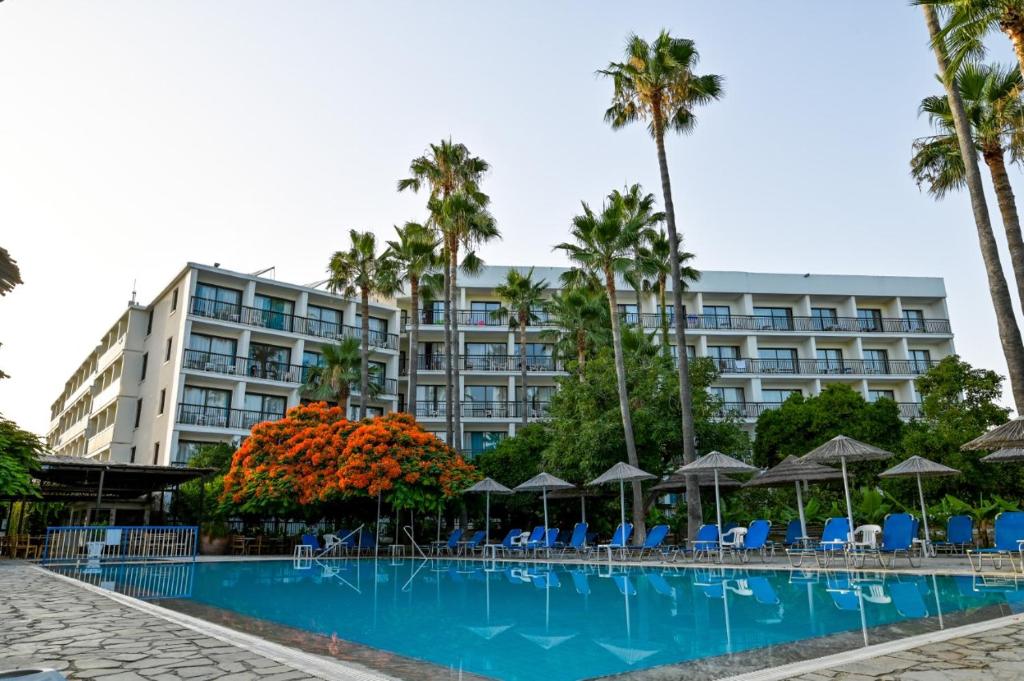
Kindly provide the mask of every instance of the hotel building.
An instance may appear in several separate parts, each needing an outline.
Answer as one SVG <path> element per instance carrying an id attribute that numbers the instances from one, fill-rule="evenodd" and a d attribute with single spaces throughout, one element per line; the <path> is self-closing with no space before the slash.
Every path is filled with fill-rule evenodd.
<path id="1" fill-rule="evenodd" d="M 131 305 L 68 382 L 52 408 L 49 441 L 57 453 L 143 463 L 183 464 L 203 442 L 240 441 L 255 422 L 276 417 L 300 402 L 304 371 L 318 362 L 321 345 L 360 332 L 357 304 L 324 291 L 190 263 L 149 306 Z M 913 379 L 954 350 L 941 278 L 778 274 L 706 271 L 684 294 L 689 356 L 712 357 L 721 373 L 712 390 L 723 400 L 723 408 L 752 429 L 758 415 L 797 392 L 812 396 L 831 383 L 846 383 L 869 400 L 893 399 L 906 419 L 919 413 Z M 520 370 L 516 335 L 496 310 L 502 305 L 494 292 L 510 268 L 492 265 L 475 276 L 461 276 L 456 293 L 461 405 L 460 447 L 471 455 L 492 447 L 520 425 Z M 417 418 L 427 430 L 444 437 L 446 410 L 442 302 L 429 300 L 419 309 L 420 333 L 415 354 L 408 349 L 409 300 L 401 297 L 371 305 L 371 360 L 378 391 L 372 403 L 372 415 L 404 408 L 408 371 L 417 367 Z M 528 419 L 545 419 L 557 379 L 564 374 L 543 312 L 537 325 L 528 329 Z M 626 322 L 654 331 L 661 326 L 655 297 L 621 286 L 618 312 Z M 533 275 L 557 291 L 563 268 L 536 268 Z"/>

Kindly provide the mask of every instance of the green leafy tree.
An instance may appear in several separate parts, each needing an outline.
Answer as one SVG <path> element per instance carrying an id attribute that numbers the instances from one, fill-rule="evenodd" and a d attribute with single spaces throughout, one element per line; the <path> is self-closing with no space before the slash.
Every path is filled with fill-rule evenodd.
<path id="1" fill-rule="evenodd" d="M 38 468 L 38 457 L 47 452 L 44 443 L 34 434 L 19 428 L 15 422 L 0 416 L 0 496 L 15 497 L 37 497 L 38 493 L 32 483 L 32 472 Z"/>
<path id="2" fill-rule="evenodd" d="M 669 321 L 671 317 L 667 303 L 667 285 L 671 272 L 671 243 L 664 230 L 649 233 L 647 242 L 638 252 L 638 261 L 645 276 L 642 284 L 644 289 L 655 292 L 658 302 L 659 325 L 661 330 L 663 348 L 667 353 L 670 346 L 669 337 Z M 684 290 L 690 282 L 699 280 L 701 273 L 689 264 L 695 257 L 693 253 L 681 252 L 677 254 Z"/>
<path id="3" fill-rule="evenodd" d="M 5 248 L 0 247 L 0 296 L 5 295 L 14 289 L 14 287 L 22 283 L 20 272 L 17 262 L 13 259 Z M 0 371 L 0 379 L 9 377 L 2 371 Z"/>
<path id="4" fill-rule="evenodd" d="M 361 381 L 363 362 L 361 354 L 361 340 L 347 336 L 335 344 L 323 345 L 321 352 L 321 364 L 305 367 L 303 394 L 311 399 L 329 401 L 338 404 L 347 415 L 352 385 Z M 371 395 L 376 387 L 369 384 Z"/>
<path id="5" fill-rule="evenodd" d="M 175 495 L 171 510 L 174 516 L 187 524 L 201 524 L 214 523 L 227 519 L 230 509 L 219 501 L 223 490 L 223 478 L 230 467 L 235 448 L 228 443 L 211 443 L 200 448 L 188 463 L 189 468 L 210 468 L 214 471 L 201 479 L 191 480 L 181 485 Z"/>
<path id="6" fill-rule="evenodd" d="M 650 194 L 643 194 L 639 185 L 633 185 L 624 192 L 612 191 L 598 213 L 584 202 L 582 214 L 574 218 L 571 233 L 574 241 L 561 243 L 555 248 L 565 251 L 571 261 L 590 278 L 601 280 L 604 285 L 609 307 L 616 375 L 615 393 L 618 397 L 620 409 L 620 421 L 624 434 L 624 443 L 628 463 L 634 466 L 639 465 L 631 412 L 622 342 L 622 332 L 617 310 L 617 288 L 616 277 L 631 269 L 636 251 L 652 227 L 663 219 L 663 215 L 654 210 L 654 197 Z M 641 486 L 639 482 L 632 482 L 633 522 L 638 542 L 642 541 L 645 533 Z"/>
<path id="7" fill-rule="evenodd" d="M 527 327 L 540 321 L 538 313 L 544 303 L 544 293 L 548 286 L 547 280 L 534 281 L 534 268 L 530 269 L 525 275 L 515 268 L 508 270 L 505 281 L 496 287 L 495 292 L 503 303 L 497 314 L 507 317 L 511 329 L 517 331 L 519 348 L 521 380 L 521 410 L 522 424 L 524 428 L 528 423 L 528 402 Z"/>
<path id="8" fill-rule="evenodd" d="M 369 300 L 371 296 L 390 296 L 397 290 L 397 282 L 391 262 L 378 254 L 375 234 L 371 232 L 350 231 L 350 248 L 346 251 L 338 251 L 331 257 L 328 268 L 328 289 L 347 297 L 359 296 L 361 321 L 360 338 L 361 345 L 360 390 L 360 419 L 365 419 L 370 396 L 369 333 Z"/>
<path id="9" fill-rule="evenodd" d="M 545 309 L 552 326 L 541 331 L 541 338 L 554 341 L 556 355 L 564 359 L 575 358 L 575 366 L 566 367 L 582 381 L 587 358 L 599 346 L 610 342 L 610 330 L 609 309 L 603 290 L 592 286 L 566 288 L 551 297 L 545 304 Z"/>
<path id="10" fill-rule="evenodd" d="M 605 113 L 605 120 L 616 130 L 637 121 L 646 122 L 656 144 L 666 216 L 673 295 L 674 324 L 677 344 L 679 348 L 678 381 L 683 433 L 687 433 L 683 445 L 684 460 L 689 464 L 696 456 L 693 410 L 689 400 L 694 393 L 688 383 L 688 361 L 685 351 L 687 344 L 682 300 L 683 278 L 680 259 L 680 240 L 677 232 L 674 205 L 664 139 L 666 131 L 686 134 L 693 131 L 697 121 L 694 109 L 720 98 L 723 94 L 722 77 L 714 74 L 698 75 L 693 72 L 699 61 L 699 54 L 692 40 L 671 37 L 668 31 L 662 31 L 654 41 L 649 43 L 635 34 L 628 37 L 623 61 L 611 63 L 598 73 L 612 79 L 614 87 L 611 105 Z M 694 537 L 701 520 L 699 503 L 688 507 L 690 538 Z M 696 479 L 692 476 L 687 479 L 687 497 L 699 499 Z"/>
<path id="11" fill-rule="evenodd" d="M 544 453 L 550 443 L 550 434 L 545 423 L 534 423 L 517 429 L 514 436 L 502 439 L 495 447 L 480 454 L 473 462 L 483 475 L 490 477 L 511 488 L 519 485 L 540 472 Z M 516 494 L 502 497 L 499 502 L 511 518 L 536 518 L 538 510 L 537 500 L 529 495 Z M 492 505 L 499 498 L 492 496 Z"/>

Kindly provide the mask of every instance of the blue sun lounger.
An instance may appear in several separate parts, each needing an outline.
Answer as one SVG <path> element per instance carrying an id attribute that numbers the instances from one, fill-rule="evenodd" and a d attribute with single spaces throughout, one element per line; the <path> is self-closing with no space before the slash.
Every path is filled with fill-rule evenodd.
<path id="1" fill-rule="evenodd" d="M 588 527 L 588 523 L 582 522 L 576 524 L 571 535 L 568 543 L 563 547 L 560 548 L 563 555 L 569 552 L 580 553 L 585 549 Z"/>
<path id="2" fill-rule="evenodd" d="M 616 529 L 611 540 L 608 544 L 597 545 L 595 549 L 598 553 L 600 558 L 600 553 L 606 550 L 610 561 L 614 550 L 624 551 L 626 548 L 634 526 L 630 523 L 624 525 L 620 524 Z"/>
<path id="3" fill-rule="evenodd" d="M 1001 569 L 1003 558 L 1007 559 L 1010 565 L 1011 571 L 1017 571 L 1018 567 L 1014 560 L 1014 555 L 1018 557 L 1020 565 L 1024 567 L 1024 512 L 1020 511 L 1002 512 L 995 517 L 995 545 L 990 548 L 980 548 L 968 549 L 967 554 L 973 569 L 979 571 L 983 569 L 985 558 L 989 558 L 996 569 Z"/>
<path id="4" fill-rule="evenodd" d="M 827 567 L 834 558 L 845 556 L 845 552 L 848 544 L 850 531 L 848 519 L 844 517 L 833 517 L 826 520 L 821 539 L 816 545 L 787 549 L 787 554 L 793 567 L 800 567 L 804 559 L 809 556 L 813 556 L 819 567 Z"/>
<path id="5" fill-rule="evenodd" d="M 644 543 L 640 546 L 629 546 L 623 553 L 634 554 L 639 558 L 643 558 L 645 554 L 650 555 L 656 552 L 661 552 L 663 543 L 669 532 L 669 526 L 664 524 L 653 526 L 648 533 Z"/>
<path id="6" fill-rule="evenodd" d="M 912 515 L 904 513 L 888 514 L 884 519 L 880 544 L 875 547 L 858 546 L 851 548 L 850 554 L 856 567 L 863 567 L 868 557 L 873 557 L 877 560 L 880 567 L 885 567 L 885 556 L 890 556 L 889 567 L 894 568 L 897 557 L 902 556 L 906 557 L 911 567 L 919 567 L 921 555 L 920 546 L 914 542 L 917 521 Z M 919 560 L 915 566 L 915 559 Z"/>
<path id="7" fill-rule="evenodd" d="M 691 553 L 691 558 L 695 561 L 699 560 L 703 557 L 710 559 L 714 553 L 719 550 L 719 537 L 717 525 L 711 524 L 705 524 L 700 527 L 695 539 L 691 545 L 690 549 Z"/>
<path id="8" fill-rule="evenodd" d="M 951 553 L 966 553 L 967 550 L 975 547 L 973 532 L 973 521 L 970 516 L 962 515 L 954 515 L 947 520 L 946 537 L 944 541 L 932 541 L 932 547 L 937 551 L 943 551 Z"/>
<path id="9" fill-rule="evenodd" d="M 772 543 L 768 539 L 771 527 L 771 521 L 760 519 L 751 522 L 741 545 L 728 548 L 731 554 L 739 557 L 742 562 L 748 562 L 751 553 L 758 553 L 763 563 L 767 561 L 767 555 L 769 551 L 773 551 Z"/>

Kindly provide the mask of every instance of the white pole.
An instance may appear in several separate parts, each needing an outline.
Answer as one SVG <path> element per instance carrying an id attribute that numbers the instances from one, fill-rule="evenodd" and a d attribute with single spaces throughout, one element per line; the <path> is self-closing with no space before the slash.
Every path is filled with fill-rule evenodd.
<path id="1" fill-rule="evenodd" d="M 841 464 L 844 486 L 844 490 L 847 509 L 848 529 L 848 534 L 847 541 L 852 544 L 854 536 L 854 525 L 852 515 L 852 505 L 848 479 L 846 461 L 845 457 L 841 457 Z"/>
<path id="2" fill-rule="evenodd" d="M 586 524 L 586 514 L 585 499 L 585 495 L 581 492 L 581 522 Z"/>
<path id="3" fill-rule="evenodd" d="M 375 546 L 374 551 L 375 559 L 379 554 L 380 532 L 381 506 L 381 494 L 379 491 L 377 502 L 377 510 L 375 532 Z"/>
<path id="4" fill-rule="evenodd" d="M 719 483 L 719 473 L 717 467 L 714 471 L 715 497 L 716 503 L 716 515 L 718 532 L 719 554 L 719 562 L 722 562 L 724 555 L 724 550 L 722 544 L 722 523 L 720 506 Z"/>
<path id="5" fill-rule="evenodd" d="M 916 475 L 920 501 L 925 538 L 925 554 L 928 555 L 931 547 L 926 505 L 923 493 L 923 488 L 920 473 Z"/>
<path id="6" fill-rule="evenodd" d="M 546 541 L 548 529 L 548 511 L 546 497 L 546 487 L 542 487 L 543 508 L 544 512 L 544 536 L 542 541 Z"/>
<path id="7" fill-rule="evenodd" d="M 801 530 L 801 537 L 808 537 L 807 532 L 804 508 L 802 499 L 801 482 L 796 480 L 796 492 Z"/>
<path id="8" fill-rule="evenodd" d="M 489 496 L 490 492 L 488 490 L 486 493 L 486 509 L 485 532 L 485 545 L 490 544 L 489 539 L 489 527 L 490 523 L 489 504 Z"/>
<path id="9" fill-rule="evenodd" d="M 624 484 L 624 480 L 620 479 L 620 509 L 622 533 L 622 544 L 625 545 L 625 539 L 626 535 L 625 530 L 626 517 L 625 510 Z"/>

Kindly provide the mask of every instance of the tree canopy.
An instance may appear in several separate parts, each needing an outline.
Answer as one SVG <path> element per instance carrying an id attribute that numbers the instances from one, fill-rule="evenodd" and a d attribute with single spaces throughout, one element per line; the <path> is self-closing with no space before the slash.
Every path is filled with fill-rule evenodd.
<path id="1" fill-rule="evenodd" d="M 37 458 L 45 452 L 45 447 L 42 441 L 34 434 L 19 428 L 15 422 L 0 416 L 0 496 L 20 496 L 33 497 L 38 495 L 31 480 L 31 472 L 38 467 Z"/>

